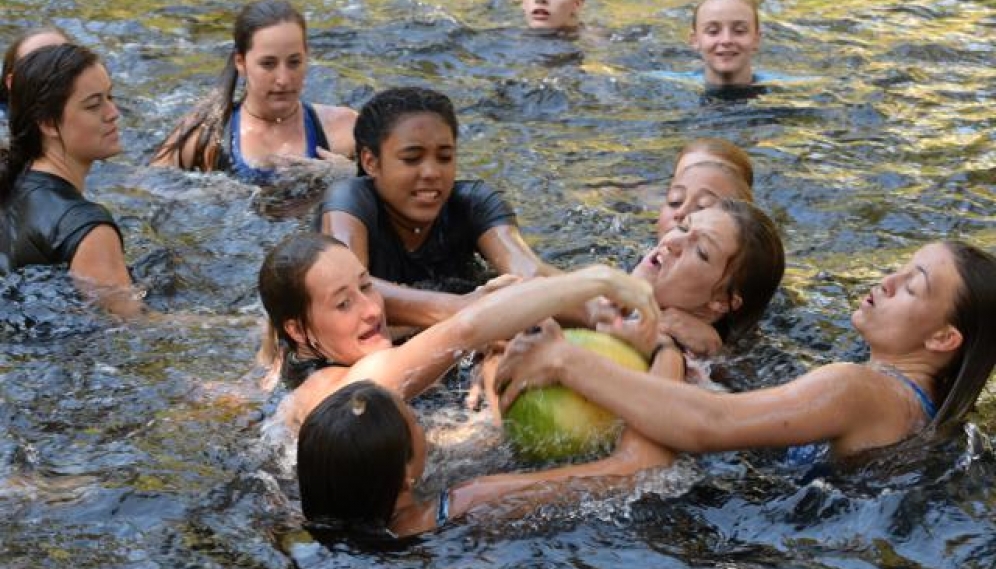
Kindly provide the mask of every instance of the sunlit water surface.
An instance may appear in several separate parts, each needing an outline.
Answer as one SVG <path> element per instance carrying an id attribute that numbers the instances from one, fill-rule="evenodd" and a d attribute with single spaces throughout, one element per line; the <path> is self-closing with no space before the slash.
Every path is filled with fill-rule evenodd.
<path id="1" fill-rule="evenodd" d="M 284 235 L 307 227 L 320 179 L 264 191 L 215 176 L 148 169 L 142 166 L 179 115 L 210 87 L 228 50 L 232 2 L 4 0 L 0 37 L 4 46 L 21 28 L 39 22 L 55 24 L 105 56 L 121 106 L 125 153 L 93 170 L 87 192 L 112 210 L 124 230 L 129 261 L 150 305 L 173 316 L 160 321 L 120 325 L 80 301 L 62 271 L 27 269 L 0 282 L 0 566 L 9 567 L 491 567 L 993 567 L 996 563 L 996 461 L 988 434 L 996 424 L 996 405 L 988 391 L 972 424 L 934 442 L 814 473 L 788 467 L 773 450 L 684 459 L 670 471 L 648 473 L 635 482 L 577 485 L 543 507 L 528 501 L 457 523 L 396 551 L 362 551 L 346 544 L 325 549 L 302 536 L 292 462 L 261 429 L 279 397 L 258 387 L 263 373 L 254 363 L 261 311 L 253 284 L 263 253 Z M 520 12 L 512 0 L 430 2 L 299 0 L 310 23 L 311 61 L 307 89 L 311 101 L 359 106 L 378 88 L 416 83 L 448 92 L 459 108 L 461 176 L 484 178 L 505 191 L 518 210 L 525 235 L 546 260 L 566 268 L 599 261 L 629 267 L 653 238 L 653 222 L 678 148 L 697 135 L 725 136 L 747 149 L 756 163 L 758 201 L 781 225 L 789 256 L 788 275 L 760 332 L 720 365 L 736 389 L 777 384 L 816 364 L 866 355 L 847 315 L 873 282 L 924 242 L 953 236 L 996 248 L 996 152 L 994 120 L 996 5 L 982 1 L 765 1 L 760 68 L 781 78 L 758 98 L 739 101 L 706 100 L 688 74 L 699 66 L 686 44 L 688 2 L 588 1 L 585 30 L 578 38 L 549 37 L 520 30 Z M 473 476 L 519 467 L 483 414 L 465 412 L 460 403 L 470 375 L 466 364 L 442 388 L 416 402 L 433 444 L 427 491 Z"/>

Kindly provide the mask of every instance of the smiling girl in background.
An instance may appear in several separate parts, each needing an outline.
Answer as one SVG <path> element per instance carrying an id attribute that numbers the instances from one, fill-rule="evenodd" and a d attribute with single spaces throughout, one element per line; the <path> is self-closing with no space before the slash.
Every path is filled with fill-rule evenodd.
<path id="1" fill-rule="evenodd" d="M 692 26 L 689 42 L 703 58 L 705 83 L 710 87 L 737 86 L 751 85 L 756 81 L 751 60 L 760 47 L 761 37 L 758 11 L 754 0 L 706 0 L 697 5 L 693 13 Z"/>

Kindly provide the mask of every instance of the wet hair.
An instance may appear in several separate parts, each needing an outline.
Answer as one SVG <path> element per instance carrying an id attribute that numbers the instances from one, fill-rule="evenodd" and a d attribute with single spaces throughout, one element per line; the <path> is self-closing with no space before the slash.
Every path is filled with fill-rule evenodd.
<path id="1" fill-rule="evenodd" d="M 84 47 L 72 44 L 62 44 L 43 47 L 33 51 L 17 61 L 13 71 L 17 79 L 12 83 L 8 120 L 9 147 L 0 151 L 0 204 L 7 200 L 18 177 L 30 166 L 31 162 L 43 155 L 44 148 L 41 124 L 50 123 L 58 129 L 62 121 L 66 105 L 73 92 L 77 78 L 93 66 L 100 64 L 100 59 L 95 53 Z"/>
<path id="2" fill-rule="evenodd" d="M 753 194 L 750 186 L 745 182 L 743 177 L 739 170 L 727 163 L 714 160 L 706 160 L 688 165 L 677 174 L 680 174 L 696 168 L 708 168 L 722 173 L 735 187 L 736 195 L 730 198 L 735 199 L 753 202 Z"/>
<path id="3" fill-rule="evenodd" d="M 733 168 L 749 187 L 753 188 L 754 178 L 754 172 L 750 157 L 743 149 L 729 141 L 719 138 L 704 137 L 695 139 L 685 145 L 679 153 L 675 161 L 675 167 L 685 155 L 697 152 L 706 153 L 714 157 L 717 161 L 722 162 Z"/>
<path id="4" fill-rule="evenodd" d="M 417 113 L 433 113 L 439 116 L 450 128 L 455 141 L 458 135 L 458 123 L 452 102 L 446 95 L 430 89 L 415 87 L 390 88 L 379 92 L 362 107 L 354 127 L 353 135 L 355 139 L 358 175 L 367 175 L 362 166 L 362 149 L 368 149 L 375 157 L 379 157 L 382 143 L 390 134 L 396 125 L 404 116 Z"/>
<path id="5" fill-rule="evenodd" d="M 973 408 L 980 393 L 996 365 L 996 313 L 996 257 L 978 248 L 959 241 L 945 241 L 945 245 L 954 257 L 956 267 L 962 282 L 955 298 L 949 319 L 952 325 L 962 334 L 963 340 L 954 358 L 935 380 L 935 387 L 938 398 L 942 403 L 933 423 L 940 426 L 959 421 Z"/>
<path id="6" fill-rule="evenodd" d="M 760 20 L 758 6 L 756 0 L 738 0 L 748 5 L 751 9 L 753 13 L 755 30 L 760 30 Z M 694 8 L 691 24 L 692 29 L 695 30 L 697 23 L 697 19 L 700 8 L 711 0 L 703 0 L 697 4 Z"/>
<path id="7" fill-rule="evenodd" d="M 28 30 L 17 36 L 5 52 L 2 67 L 2 81 L 0 81 L 0 103 L 7 104 L 10 96 L 8 88 L 6 84 L 8 76 L 12 74 L 19 50 L 24 43 L 30 39 L 40 35 L 49 34 L 59 35 L 68 43 L 69 39 L 64 32 L 54 27 L 41 27 Z"/>
<path id="8" fill-rule="evenodd" d="M 268 316 L 270 335 L 275 336 L 276 347 L 272 351 L 272 361 L 281 358 L 286 364 L 288 354 L 297 351 L 298 345 L 285 329 L 285 322 L 297 321 L 303 330 L 308 330 L 308 312 L 311 300 L 305 281 L 306 275 L 323 252 L 333 247 L 347 247 L 344 243 L 328 235 L 317 233 L 297 233 L 286 238 L 276 245 L 266 256 L 260 269 L 258 280 L 259 295 Z M 296 389 L 297 384 L 288 386 Z"/>
<path id="9" fill-rule="evenodd" d="M 391 392 L 368 379 L 346 385 L 323 400 L 306 418 L 301 428 L 297 448 L 297 469 L 303 514 L 311 523 L 338 526 L 345 524 L 354 530 L 361 529 L 373 531 L 389 527 L 398 497 L 404 485 L 407 464 L 414 455 L 411 430 L 398 405 L 397 399 Z"/>
<path id="10" fill-rule="evenodd" d="M 251 50 L 254 34 L 260 30 L 284 23 L 296 23 L 301 29 L 307 49 L 307 28 L 305 18 L 287 0 L 260 0 L 244 5 L 236 18 L 233 28 L 234 47 L 211 95 L 194 109 L 170 134 L 157 152 L 153 160 L 176 151 L 180 168 L 207 170 L 215 169 L 216 165 L 209 157 L 207 151 L 212 144 L 220 144 L 224 130 L 230 119 L 234 106 L 234 97 L 238 79 L 238 71 L 235 63 L 236 55 L 244 56 Z M 191 136 L 198 135 L 194 151 L 193 163 L 189 165 L 182 164 L 182 150 Z"/>
<path id="11" fill-rule="evenodd" d="M 741 336 L 757 324 L 778 287 L 784 272 L 785 264 L 784 250 L 776 225 L 765 213 L 747 201 L 726 199 L 716 205 L 731 216 L 737 224 L 739 249 L 726 268 L 726 273 L 729 277 L 727 289 L 730 294 L 737 294 L 742 298 L 740 307 L 725 314 L 714 326 L 724 342 Z"/>

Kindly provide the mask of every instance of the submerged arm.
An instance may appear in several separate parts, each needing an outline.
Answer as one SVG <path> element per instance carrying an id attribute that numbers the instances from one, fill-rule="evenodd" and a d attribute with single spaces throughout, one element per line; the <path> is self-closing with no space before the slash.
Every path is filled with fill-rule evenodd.
<path id="1" fill-rule="evenodd" d="M 144 304 L 135 296 L 124 258 L 124 254 L 119 235 L 110 225 L 98 225 L 89 231 L 78 246 L 69 266 L 70 272 L 78 286 L 86 294 L 95 298 L 100 305 L 110 312 L 122 317 L 133 317 L 142 314 Z"/>

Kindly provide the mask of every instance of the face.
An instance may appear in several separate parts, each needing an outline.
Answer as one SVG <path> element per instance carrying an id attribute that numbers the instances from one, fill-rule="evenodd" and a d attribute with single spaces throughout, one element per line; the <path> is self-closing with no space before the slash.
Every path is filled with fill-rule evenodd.
<path id="1" fill-rule="evenodd" d="M 887 276 L 875 286 L 852 315 L 852 322 L 872 348 L 873 352 L 897 354 L 908 354 L 924 348 L 926 343 L 933 335 L 949 326 L 949 316 L 953 310 L 955 299 L 962 284 L 953 256 L 948 248 L 941 244 L 931 244 L 918 250 L 912 260 L 897 271 Z"/>
<path id="2" fill-rule="evenodd" d="M 87 69 L 77 77 L 74 83 L 73 90 L 63 111 L 63 115 L 57 130 L 51 125 L 41 125 L 48 144 L 81 162 L 90 162 L 107 158 L 118 154 L 121 150 L 117 121 L 119 113 L 113 101 L 111 80 L 105 68 L 98 64 Z"/>
<path id="3" fill-rule="evenodd" d="M 648 253 L 634 271 L 633 275 L 647 280 L 652 286 L 656 300 L 662 308 L 679 308 L 699 316 L 710 322 L 718 320 L 724 312 L 724 306 L 732 300 L 726 289 L 729 278 L 725 275 L 728 265 L 738 251 L 739 232 L 736 223 L 728 213 L 718 208 L 708 208 L 691 214 L 680 224 L 665 235 L 654 249 Z"/>
<path id="4" fill-rule="evenodd" d="M 703 58 L 707 83 L 716 85 L 733 84 L 748 84 L 752 82 L 751 56 L 759 49 L 761 36 L 755 24 L 755 14 L 750 5 L 742 0 L 707 0 L 699 9 L 696 19 L 696 25 L 691 35 L 690 42 Z"/>
<path id="5" fill-rule="evenodd" d="M 390 215 L 407 226 L 415 225 L 423 227 L 432 223 L 451 194 L 456 174 L 456 141 L 449 125 L 435 113 L 426 112 L 406 115 L 400 118 L 390 133 L 381 143 L 380 156 L 376 157 L 368 148 L 361 151 L 364 168 L 373 179 L 378 193 L 387 205 Z"/>
<path id="6" fill-rule="evenodd" d="M 303 87 L 307 64 L 307 51 L 302 28 L 295 22 L 283 22 L 257 31 L 252 36 L 251 48 L 244 54 L 236 54 L 235 60 L 238 71 L 246 80 L 246 100 L 256 114 L 267 113 L 282 116 L 293 110 L 298 103 Z"/>
<path id="7" fill-rule="evenodd" d="M 395 393 L 395 401 L 398 406 L 401 413 L 405 418 L 412 438 L 412 445 L 413 455 L 407 467 L 407 477 L 414 478 L 417 482 L 422 476 L 425 469 L 427 450 L 426 436 L 423 428 L 417 419 L 412 408 L 408 405 Z"/>
<path id="8" fill-rule="evenodd" d="M 352 365 L 366 355 L 393 346 L 387 334 L 383 300 L 376 290 L 366 269 L 346 247 L 333 246 L 322 252 L 305 276 L 305 284 L 311 300 L 308 313 L 310 341 L 302 337 L 299 330 L 288 330 L 298 343 L 304 345 L 317 344 L 323 353 L 334 361 Z"/>
<path id="9" fill-rule="evenodd" d="M 535 29 L 557 29 L 574 27 L 578 25 L 577 17 L 582 5 L 582 0 L 523 0 L 522 7 L 528 27 Z"/>
<path id="10" fill-rule="evenodd" d="M 693 165 L 706 160 L 716 160 L 712 156 L 704 153 L 695 152 L 684 155 L 679 162 L 677 172 L 668 190 L 658 218 L 658 237 L 662 237 L 681 223 L 689 214 L 715 205 L 722 198 L 743 198 L 742 192 L 736 181 L 731 178 L 731 174 L 718 168 L 706 166 L 692 167 L 682 166 L 683 162 Z M 691 161 L 699 158 L 698 162 Z"/>

